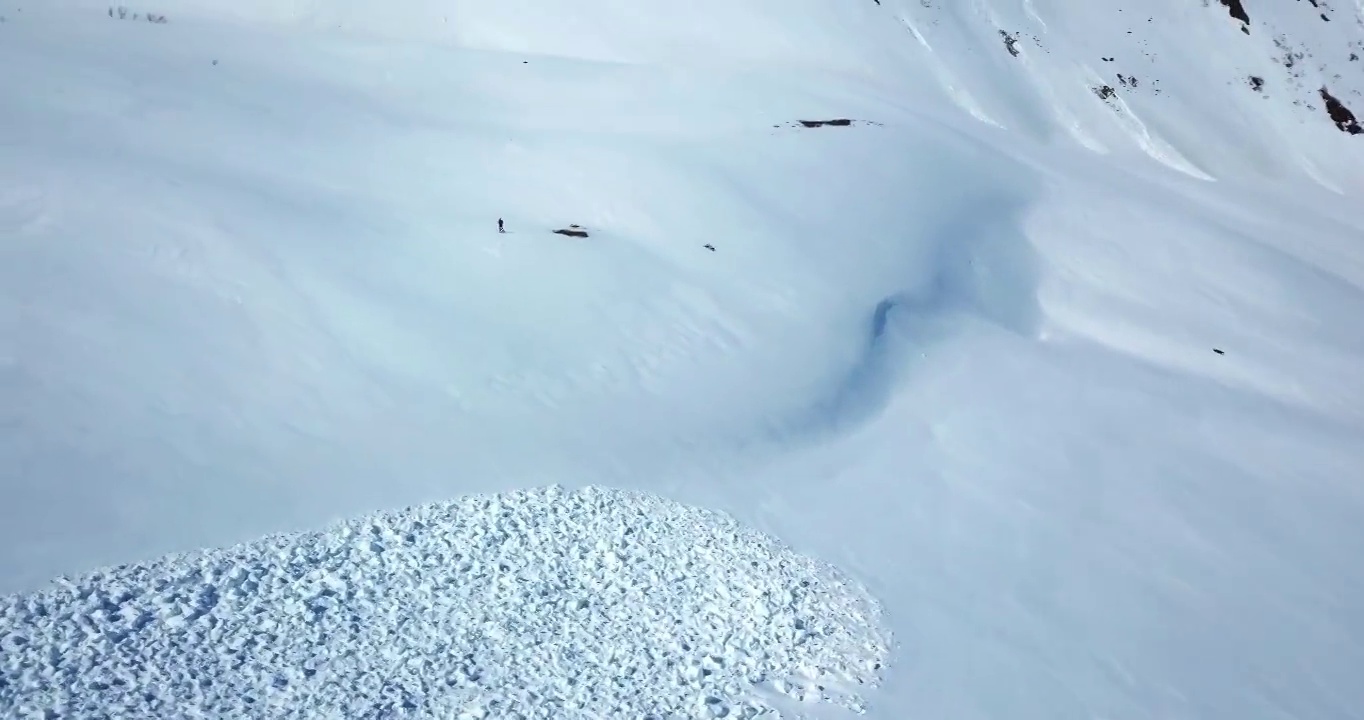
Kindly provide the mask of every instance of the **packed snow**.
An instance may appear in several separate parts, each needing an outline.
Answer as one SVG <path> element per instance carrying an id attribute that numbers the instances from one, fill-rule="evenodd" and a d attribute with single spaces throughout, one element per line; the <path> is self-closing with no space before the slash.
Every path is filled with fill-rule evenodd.
<path id="1" fill-rule="evenodd" d="M 347 717 L 730 715 L 765 708 L 783 717 L 970 718 L 1353 718 L 1364 705 L 1364 562 L 1364 136 L 1364 9 L 1359 3 L 1028 0 L 642 0 L 170 0 L 125 8 L 89 0 L 1 3 L 0 74 L 0 599 L 0 716 L 69 708 L 76 716 Z M 538 578 L 568 605 L 529 607 L 525 590 Z M 649 573 L 683 578 L 673 592 L 640 591 Z M 742 598 L 798 588 L 793 609 Z M 538 530 L 499 531 L 492 503 Z M 622 553 L 614 529 L 640 536 Z"/>
<path id="2" fill-rule="evenodd" d="M 860 709 L 859 691 L 873 683 L 889 649 L 875 601 L 845 576 L 721 515 L 638 493 L 592 488 L 574 491 L 551 489 L 475 497 L 347 522 L 323 532 L 278 536 L 223 551 L 208 551 L 106 570 L 1 603 L 0 706 L 21 717 L 466 717 L 483 718 L 704 717 L 752 718 L 777 712 L 760 691 Z"/>

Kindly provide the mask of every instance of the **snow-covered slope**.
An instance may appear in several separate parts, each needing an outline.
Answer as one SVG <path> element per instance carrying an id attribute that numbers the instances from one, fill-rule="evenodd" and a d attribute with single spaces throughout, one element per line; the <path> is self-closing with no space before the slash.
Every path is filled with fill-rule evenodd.
<path id="1" fill-rule="evenodd" d="M 7 637 L 22 714 L 140 717 L 181 716 L 192 708 L 217 716 L 383 717 L 417 714 L 432 717 L 750 717 L 774 705 L 762 693 L 861 709 L 860 686 L 872 682 L 887 653 L 876 604 L 838 572 L 799 556 L 728 519 L 638 494 L 590 488 L 574 493 L 554 489 L 469 499 L 458 504 L 411 509 L 345 524 L 322 533 L 277 537 L 228 551 L 169 557 L 148 567 L 120 568 L 0 604 L 0 627 L 23 628 Z"/>
<path id="2" fill-rule="evenodd" d="M 707 0 L 696 3 L 176 0 L 136 8 L 57 0 L 1 7 L 0 92 L 0 593 L 0 711 L 224 716 L 481 712 L 573 717 L 768 708 L 823 717 L 859 694 L 872 717 L 1347 717 L 1364 703 L 1351 672 L 1364 664 L 1364 570 L 1353 558 L 1364 545 L 1364 141 L 1329 113 L 1320 89 L 1360 113 L 1362 9 L 1317 1 L 1245 5 L 1246 24 L 1219 2 Z M 798 606 L 829 626 L 825 635 L 766 619 L 752 605 L 717 601 L 693 648 L 619 626 L 642 617 L 690 622 L 708 595 L 790 587 L 795 565 L 847 583 Z M 489 563 L 522 556 L 513 578 L 556 577 L 563 587 L 626 595 L 555 636 L 558 609 L 528 610 L 498 574 L 463 575 L 451 552 Z M 291 629 L 316 587 L 285 585 L 322 571 L 365 591 L 334 602 L 376 625 L 300 638 Z M 350 547 L 347 528 L 409 529 L 418 521 L 431 533 L 391 552 L 397 576 L 320 548 Z M 461 686 L 433 677 L 465 666 L 430 649 L 441 642 L 465 652 L 579 653 L 586 665 L 496 664 Z M 831 658 L 879 690 L 845 694 L 828 685 L 794 708 L 766 690 Z M 703 556 L 717 565 L 677 593 L 643 592 L 642 573 L 670 574 Z M 634 517 L 652 519 L 635 567 L 608 567 L 613 530 L 645 530 Z M 268 590 L 202 603 L 190 596 L 242 568 Z M 279 683 L 276 669 L 348 653 L 360 659 Z M 605 685 L 624 664 L 642 669 L 598 702 L 562 683 Z M 482 512 L 490 502 L 527 510 L 513 533 Z M 251 653 L 219 654 L 207 645 L 258 634 Z M 841 613 L 880 604 L 886 616 L 854 628 Z M 550 499 L 546 485 L 617 487 Z M 561 715 L 524 694 L 555 686 Z M 476 635 L 460 617 L 498 629 L 510 646 Z M 755 662 L 736 671 L 729 639 Z M 246 695 L 275 710 L 243 710 Z M 553 235 L 576 224 L 589 238 Z"/>

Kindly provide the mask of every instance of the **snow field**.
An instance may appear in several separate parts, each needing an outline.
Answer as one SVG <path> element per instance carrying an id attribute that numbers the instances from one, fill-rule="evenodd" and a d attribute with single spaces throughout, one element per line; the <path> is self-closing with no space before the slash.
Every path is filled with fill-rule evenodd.
<path id="1" fill-rule="evenodd" d="M 15 518 L 0 530 L 0 592 L 30 589 L 52 577 L 204 547 L 218 547 L 392 507 L 552 482 L 628 485 L 708 462 L 783 453 L 788 445 L 867 421 L 893 391 L 904 355 L 930 345 L 928 334 L 881 333 L 908 316 L 942 336 L 953 318 L 977 310 L 1031 333 L 1035 268 L 1017 224 L 1039 191 L 1034 176 L 950 125 L 895 108 L 886 86 L 764 66 L 727 69 L 613 64 L 351 40 L 177 21 L 163 26 L 54 12 L 13 23 L 3 59 L 41 70 L 45 83 L 12 83 L 11 145 L 0 147 L 0 221 L 11 234 L 0 267 L 4 334 L 14 338 L 12 455 Z M 816 129 L 788 127 L 795 119 L 839 114 L 880 123 Z M 548 231 L 581 222 L 593 236 L 574 241 Z"/>
<path id="2" fill-rule="evenodd" d="M 724 516 L 643 494 L 590 487 L 575 491 L 551 488 L 482 496 L 357 519 L 314 533 L 272 536 L 256 543 L 108 569 L 0 601 L 0 715 L 7 717 L 428 717 L 433 718 L 782 717 L 763 694 L 778 689 L 791 699 L 861 710 L 860 690 L 875 684 L 890 647 L 875 601 L 844 575 Z"/>
<path id="3" fill-rule="evenodd" d="M 635 565 L 572 557 L 532 577 L 528 550 L 425 566 L 408 512 L 348 524 L 354 535 L 280 536 L 235 550 L 152 559 L 470 494 L 553 484 L 625 487 L 720 511 L 851 574 L 877 597 L 896 642 L 867 712 L 873 718 L 1354 720 L 1364 703 L 1352 670 L 1364 666 L 1360 605 L 1364 450 L 1364 221 L 1359 212 L 1364 145 L 1328 123 L 1315 94 L 1323 82 L 1359 110 L 1356 20 L 1300 1 L 1255 7 L 1249 36 L 1217 1 L 706 0 L 688 5 L 600 0 L 238 0 L 155 0 L 168 24 L 116 21 L 95 0 L 55 0 L 1 13 L 0 94 L 0 594 L 19 592 L 4 692 L 39 713 L 62 692 L 111 716 L 227 717 L 424 715 L 505 717 L 551 692 L 583 716 L 619 718 L 640 707 L 685 718 L 768 708 L 824 718 L 859 706 L 856 679 L 752 678 L 721 645 L 722 669 L 663 639 L 670 616 L 711 628 L 695 609 L 716 601 L 727 632 L 778 644 L 745 649 L 761 668 L 812 652 L 712 590 L 627 590 Z M 143 650 L 174 647 L 178 664 L 146 665 L 195 683 L 152 682 L 153 700 L 126 692 Z M 659 577 L 702 557 L 696 532 L 667 525 Z M 98 627 L 133 586 L 110 631 L 78 644 L 33 629 Z M 47 581 L 119 563 L 84 599 Z M 37 617 L 29 602 L 66 593 L 71 623 Z M 731 588 L 798 586 L 801 574 L 758 583 L 739 560 Z M 563 634 L 588 661 L 561 658 L 529 640 Z M 84 681 L 84 650 L 127 670 Z M 858 662 L 882 662 L 860 642 L 820 639 Z M 467 678 L 449 644 L 478 647 L 475 681 Z M 485 527 L 470 548 L 498 537 L 490 509 L 457 527 Z M 313 653 L 300 660 L 280 629 L 304 628 Z M 795 119 L 855 118 L 851 127 L 796 128 Z M 838 696 L 823 704 L 781 699 L 791 688 Z M 530 581 L 567 588 L 557 602 L 537 601 Z M 548 234 L 568 222 L 591 229 L 583 242 Z M 686 596 L 691 610 L 638 621 Z M 565 538 L 531 536 L 525 546 L 567 547 Z M 624 657 L 640 670 L 619 690 Z"/>

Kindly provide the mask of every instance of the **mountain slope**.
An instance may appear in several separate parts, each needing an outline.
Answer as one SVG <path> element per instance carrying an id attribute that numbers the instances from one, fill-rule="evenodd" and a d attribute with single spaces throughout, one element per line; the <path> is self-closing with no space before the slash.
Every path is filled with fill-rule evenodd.
<path id="1" fill-rule="evenodd" d="M 43 655 L 75 626 L 105 628 L 104 606 L 71 604 L 35 634 L 34 609 L 69 591 L 43 582 L 63 574 L 94 598 L 148 590 L 202 562 L 218 570 L 274 568 L 261 548 L 324 547 L 377 511 L 534 487 L 608 485 L 721 511 L 845 572 L 883 605 L 891 655 L 866 703 L 873 717 L 1274 716 L 1348 717 L 1362 700 L 1347 671 L 1364 663 L 1359 606 L 1364 411 L 1362 139 L 1337 128 L 1319 91 L 1358 106 L 1360 12 L 1303 3 L 1245 7 L 1248 25 L 1217 3 L 925 2 L 473 3 L 178 2 L 121 10 L 82 0 L 0 9 L 0 60 L 24 71 L 0 80 L 8 110 L 0 117 L 0 484 L 8 511 L 0 529 L 1 640 Z M 61 693 L 38 688 L 11 651 L 1 669 L 0 709 L 42 712 Z M 284 622 L 292 607 L 286 594 L 221 603 L 195 619 L 249 628 L 240 606 Z M 427 705 L 371 687 L 397 710 L 423 715 L 464 702 L 455 690 L 424 690 Z M 793 708 L 766 694 L 766 679 L 696 706 Z M 426 598 L 422 583 L 458 582 L 451 569 L 414 563 L 414 585 L 391 584 L 393 597 Z M 636 712 L 675 690 L 671 680 L 631 685 L 620 701 Z M 565 571 L 570 585 L 608 587 L 629 576 L 586 563 Z M 117 707 L 104 688 L 65 688 L 68 707 Z M 646 593 L 621 616 L 690 612 Z M 640 556 L 671 569 L 666 547 L 692 536 L 663 532 Z M 267 703 L 295 697 L 262 670 L 253 687 Z M 152 615 L 151 638 L 177 639 L 170 611 Z M 428 641 L 394 636 L 396 657 L 423 656 Z M 779 587 L 782 580 L 737 574 L 723 587 Z M 689 663 L 686 653 L 661 643 L 649 661 Z M 506 703 L 520 686 L 491 682 L 481 690 Z M 741 546 L 719 544 L 717 563 L 744 557 Z M 202 696 L 167 693 L 189 715 Z M 424 511 L 406 510 L 378 524 L 403 526 Z M 796 706 L 822 718 L 837 702 Z M 588 238 L 554 235 L 576 224 Z"/>

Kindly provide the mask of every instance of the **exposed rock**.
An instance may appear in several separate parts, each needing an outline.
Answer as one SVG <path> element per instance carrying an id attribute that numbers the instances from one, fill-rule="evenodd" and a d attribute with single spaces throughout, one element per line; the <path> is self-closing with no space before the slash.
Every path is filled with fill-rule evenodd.
<path id="1" fill-rule="evenodd" d="M 553 230 L 554 233 L 572 237 L 584 238 L 589 237 L 589 234 L 577 224 L 572 224 L 567 228 Z"/>
<path id="2" fill-rule="evenodd" d="M 1244 23 L 1241 30 L 1249 35 L 1249 29 L 1250 19 L 1243 6 L 1241 0 L 1220 0 L 1221 4 L 1228 8 L 1230 16 Z"/>
<path id="3" fill-rule="evenodd" d="M 1018 41 L 1017 37 L 1001 29 L 999 33 L 1003 40 L 1007 50 L 1013 57 L 1018 57 L 1020 52 L 1017 46 Z"/>
<path id="4" fill-rule="evenodd" d="M 1346 107 L 1323 86 L 1319 92 L 1326 105 L 1327 111 L 1331 119 L 1341 131 L 1354 135 L 1364 134 L 1364 128 L 1359 123 L 1354 114 Z"/>
<path id="5" fill-rule="evenodd" d="M 815 128 L 829 126 L 839 127 L 858 126 L 884 126 L 883 123 L 867 120 L 860 120 L 845 118 L 836 118 L 825 120 L 799 120 L 791 122 L 773 124 L 772 127 L 778 129 L 786 127 L 799 129 L 804 128 Z"/>

